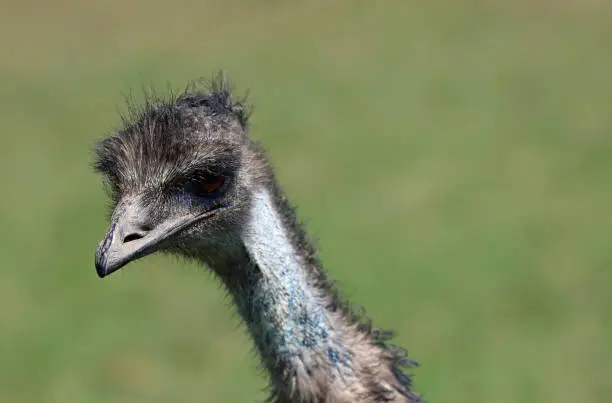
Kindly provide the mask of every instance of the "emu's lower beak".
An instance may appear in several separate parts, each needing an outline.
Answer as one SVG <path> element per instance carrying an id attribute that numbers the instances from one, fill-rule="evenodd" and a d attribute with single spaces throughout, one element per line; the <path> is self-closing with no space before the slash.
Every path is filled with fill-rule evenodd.
<path id="1" fill-rule="evenodd" d="M 198 216 L 188 215 L 166 220 L 155 226 L 143 223 L 148 221 L 141 216 L 149 216 L 136 205 L 122 204 L 115 209 L 109 228 L 104 238 L 98 246 L 95 257 L 95 267 L 100 278 L 107 276 L 132 261 L 153 253 L 161 248 L 161 244 L 171 236 L 197 220 Z"/>

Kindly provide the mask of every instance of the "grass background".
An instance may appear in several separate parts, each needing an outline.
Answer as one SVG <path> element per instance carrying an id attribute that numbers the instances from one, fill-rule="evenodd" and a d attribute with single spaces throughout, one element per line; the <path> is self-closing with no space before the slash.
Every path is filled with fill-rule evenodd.
<path id="1" fill-rule="evenodd" d="M 0 0 L 0 166 L 3 188 L 0 206 L 0 402 L 245 402 L 265 398 L 264 383 L 248 340 L 218 286 L 202 268 L 152 256 L 101 282 L 94 273 L 93 253 L 105 230 L 106 201 L 99 179 L 90 170 L 92 144 L 112 131 L 125 94 L 144 85 L 182 87 L 186 81 L 226 68 L 240 93 L 250 88 L 255 109 L 251 133 L 267 145 L 281 180 L 319 242 L 324 263 L 352 299 L 364 305 L 378 326 L 396 328 L 399 342 L 423 365 L 416 371 L 416 387 L 431 403 L 494 402 L 612 402 L 612 252 L 610 245 L 612 190 L 612 3 L 598 0 L 518 1 L 256 1 L 26 1 Z"/>

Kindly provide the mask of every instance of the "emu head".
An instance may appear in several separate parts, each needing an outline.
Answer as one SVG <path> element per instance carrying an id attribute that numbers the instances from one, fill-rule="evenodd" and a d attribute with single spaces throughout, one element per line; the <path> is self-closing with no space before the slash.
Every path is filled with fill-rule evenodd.
<path id="1" fill-rule="evenodd" d="M 213 255 L 215 251 L 226 249 L 236 238 L 237 232 L 247 213 L 250 191 L 258 180 L 257 148 L 246 135 L 247 113 L 242 103 L 232 101 L 228 83 L 223 80 L 214 82 L 208 91 L 202 91 L 193 85 L 181 95 L 166 101 L 148 99 L 143 107 L 131 107 L 129 113 L 124 119 L 124 128 L 117 133 L 97 144 L 95 170 L 103 174 L 112 200 L 112 211 L 108 231 L 98 247 L 95 259 L 96 270 L 100 277 L 107 276 L 131 261 L 158 251 L 175 252 L 189 257 L 207 250 Z"/>

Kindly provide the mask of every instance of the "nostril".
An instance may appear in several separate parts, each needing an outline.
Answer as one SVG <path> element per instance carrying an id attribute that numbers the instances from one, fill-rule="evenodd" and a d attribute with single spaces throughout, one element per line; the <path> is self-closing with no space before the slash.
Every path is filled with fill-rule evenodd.
<path id="1" fill-rule="evenodd" d="M 131 233 L 127 235 L 126 235 L 123 240 L 123 243 L 126 243 L 143 238 L 144 236 L 143 234 L 137 233 Z"/>

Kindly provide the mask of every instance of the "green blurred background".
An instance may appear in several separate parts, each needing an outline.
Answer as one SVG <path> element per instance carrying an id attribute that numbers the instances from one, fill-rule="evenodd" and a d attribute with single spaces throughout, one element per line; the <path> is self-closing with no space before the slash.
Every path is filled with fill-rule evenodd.
<path id="1" fill-rule="evenodd" d="M 431 403 L 514 402 L 612 402 L 612 252 L 610 245 L 612 190 L 612 2 L 591 0 L 539 1 L 237 1 L 0 1 L 0 170 L 3 180 L 0 226 L 0 402 L 247 402 L 265 398 L 264 381 L 247 337 L 217 283 L 202 268 L 163 257 L 146 258 L 101 282 L 93 267 L 93 253 L 106 228 L 106 200 L 99 179 L 90 170 L 92 143 L 113 131 L 126 94 L 145 86 L 182 88 L 187 81 L 225 68 L 240 94 L 250 90 L 255 108 L 251 133 L 266 144 L 282 182 L 320 244 L 324 264 L 351 299 L 365 306 L 377 325 L 398 330 L 398 340 L 422 365 L 416 371 L 416 387 Z"/>

